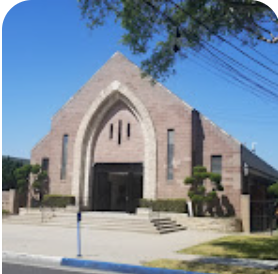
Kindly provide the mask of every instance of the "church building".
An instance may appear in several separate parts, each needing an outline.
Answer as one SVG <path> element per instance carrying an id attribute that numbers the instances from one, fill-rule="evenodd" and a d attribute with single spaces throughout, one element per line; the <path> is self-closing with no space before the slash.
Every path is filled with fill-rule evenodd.
<path id="1" fill-rule="evenodd" d="M 250 151 L 246 147 L 159 83 L 153 85 L 148 78 L 142 78 L 140 69 L 120 53 L 115 53 L 111 58 L 53 117 L 50 131 L 33 149 L 31 155 L 31 163 L 37 163 L 48 169 L 50 194 L 73 195 L 77 206 L 82 209 L 97 211 L 118 211 L 135 212 L 139 198 L 152 199 L 187 198 L 188 187 L 184 183 L 185 178 L 192 175 L 193 167 L 199 165 L 205 166 L 210 171 L 221 174 L 224 189 L 220 194 L 220 201 L 224 208 L 240 218 L 250 209 L 246 208 L 256 199 L 267 199 L 266 187 L 278 179 L 278 172 Z M 241 197 L 248 196 L 248 203 Z"/>

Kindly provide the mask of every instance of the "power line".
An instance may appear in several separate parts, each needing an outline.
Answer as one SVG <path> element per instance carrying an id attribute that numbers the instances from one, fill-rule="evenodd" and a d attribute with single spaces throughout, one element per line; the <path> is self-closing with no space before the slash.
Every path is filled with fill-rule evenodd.
<path id="1" fill-rule="evenodd" d="M 184 12 L 187 15 L 200 25 L 201 25 L 206 29 L 212 34 L 216 36 L 216 37 L 230 46 L 242 54 L 246 57 L 263 67 L 276 75 L 278 75 L 278 73 L 261 62 L 257 60 L 253 57 L 236 46 L 232 43 L 216 33 L 217 32 L 213 32 L 208 26 L 198 19 L 193 17 L 191 14 L 177 4 L 172 0 L 167 0 L 169 1 L 177 8 Z M 145 0 L 142 1 L 146 2 Z"/>
<path id="2" fill-rule="evenodd" d="M 234 73 L 238 76 L 242 78 L 246 81 L 252 83 L 255 87 L 260 89 L 260 90 L 264 91 L 264 93 L 273 97 L 273 99 L 274 99 L 278 100 L 278 94 L 274 93 L 270 90 L 266 88 L 260 84 L 256 83 L 256 82 L 239 71 L 216 55 L 211 51 L 208 49 L 206 49 L 215 59 L 223 63 L 221 64 L 228 68 L 228 70 L 233 72 Z M 241 81 L 237 78 L 236 77 L 237 81 Z"/>
<path id="3" fill-rule="evenodd" d="M 242 68 L 246 70 L 260 78 L 267 83 L 271 85 L 273 85 L 274 88 L 278 88 L 278 84 L 270 80 L 254 71 L 249 68 L 245 66 L 241 63 L 232 57 L 221 51 L 215 47 L 209 44 L 207 45 L 212 48 L 215 51 L 219 53 L 224 56 L 224 57 L 228 59 Z M 278 94 L 273 93 L 276 95 Z"/>
<path id="4" fill-rule="evenodd" d="M 278 63 L 274 61 L 264 54 L 262 53 L 254 47 L 249 45 L 248 43 L 247 45 L 248 47 L 257 54 L 273 65 L 278 66 Z M 236 36 L 233 36 L 235 39 L 242 43 L 246 42 L 245 41 Z"/>
<path id="5" fill-rule="evenodd" d="M 234 75 L 231 75 L 231 71 L 230 71 L 225 67 L 222 66 L 224 65 L 217 66 L 217 64 L 211 65 L 212 64 L 211 59 L 201 53 L 197 53 L 199 54 L 194 57 L 204 60 L 202 61 L 206 63 L 210 66 L 205 68 L 211 71 L 211 73 L 215 74 L 219 77 L 232 84 L 239 87 L 245 91 L 248 91 L 256 97 L 266 102 L 269 103 L 269 101 L 265 101 L 267 99 L 271 101 L 270 97 L 265 97 L 261 94 L 261 90 L 257 88 L 252 86 L 241 79 Z M 224 77 L 227 75 L 227 69 L 230 73 L 230 77 L 235 81 L 230 80 L 228 77 Z M 212 67 L 215 71 L 213 73 L 211 70 Z M 204 67 L 199 63 L 197 64 L 202 67 Z M 219 72 L 220 70 L 222 73 L 221 75 Z M 200 58 L 201 55 L 204 58 Z"/>
<path id="6" fill-rule="evenodd" d="M 231 66 L 226 63 L 228 62 L 221 60 L 218 56 L 218 61 L 222 61 L 223 62 L 222 66 L 223 66 L 230 72 L 236 73 L 236 75 L 243 78 L 245 81 L 250 82 L 253 84 L 256 89 L 260 89 L 266 94 L 274 97 L 277 99 L 278 94 L 277 94 L 266 88 L 259 83 L 257 83 L 252 79 L 238 71 L 234 68 Z M 229 56 L 225 53 L 219 50 L 210 44 L 209 46 L 220 53 L 225 57 L 229 59 L 233 60 L 233 62 L 251 72 L 265 81 L 272 85 L 277 86 L 277 84 L 262 76 L 250 69 L 243 65 L 233 58 Z M 176 27 L 179 27 L 175 21 L 169 16 L 164 12 L 159 9 L 151 3 L 149 1 L 143 0 L 145 3 L 157 12 L 158 12 L 167 19 L 170 23 Z M 234 79 L 248 86 L 247 84 L 239 80 L 239 78 L 237 77 L 236 78 L 233 76 Z M 205 48 L 207 47 L 201 42 L 200 43 L 204 49 Z M 181 31 L 185 33 L 185 34 L 187 38 L 187 33 L 181 29 Z M 216 57 L 215 53 L 213 56 Z"/>
<path id="7" fill-rule="evenodd" d="M 273 82 L 242 64 L 236 60 L 225 53 L 219 50 L 215 47 L 211 45 L 206 42 L 206 43 L 211 49 L 210 51 L 207 47 L 203 42 L 199 42 L 202 46 L 217 62 L 212 62 L 212 66 L 213 66 L 215 70 L 219 70 L 219 65 L 222 72 L 228 72 L 231 78 L 235 80 L 234 84 L 239 86 L 243 86 L 247 87 L 252 94 L 263 100 L 262 93 L 269 99 L 277 99 L 278 95 L 267 88 L 258 83 L 251 78 L 245 75 L 234 67 L 229 64 L 224 60 L 219 57 L 216 53 L 212 53 L 212 49 L 220 54 L 225 58 L 233 62 L 235 66 L 239 66 L 247 71 L 251 72 L 258 80 L 258 78 L 268 84 L 273 86 L 278 87 L 278 85 L 274 82 Z M 176 27 L 178 27 L 176 22 L 169 16 L 164 12 L 160 10 L 151 3 L 144 0 L 144 2 L 154 10 L 156 10 L 163 16 L 173 25 Z M 142 14 L 142 10 L 137 5 L 133 6 Z M 112 6 L 113 11 L 119 16 L 119 12 Z M 197 50 L 190 48 L 190 49 L 197 53 Z M 227 81 L 228 81 L 226 77 L 222 77 Z M 202 57 L 208 59 L 208 57 Z M 239 82 L 241 84 L 235 84 Z M 217 68 L 215 67 L 217 63 Z M 187 33 L 184 34 L 187 36 Z"/>

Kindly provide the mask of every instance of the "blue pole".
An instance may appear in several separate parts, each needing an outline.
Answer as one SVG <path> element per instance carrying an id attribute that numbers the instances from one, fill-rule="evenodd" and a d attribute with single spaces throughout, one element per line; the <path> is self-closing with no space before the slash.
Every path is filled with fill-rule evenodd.
<path id="1" fill-rule="evenodd" d="M 77 256 L 80 257 L 81 257 L 81 237 L 80 224 L 80 220 L 78 217 L 77 224 L 77 244 L 78 252 Z"/>

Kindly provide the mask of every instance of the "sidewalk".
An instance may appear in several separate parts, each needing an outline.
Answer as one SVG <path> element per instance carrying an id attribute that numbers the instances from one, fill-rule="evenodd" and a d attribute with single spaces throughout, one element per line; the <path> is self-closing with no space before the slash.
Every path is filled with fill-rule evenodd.
<path id="1" fill-rule="evenodd" d="M 82 235 L 81 248 L 82 260 L 88 260 L 141 266 L 144 262 L 159 259 L 172 259 L 190 261 L 196 261 L 206 263 L 226 264 L 257 268 L 272 269 L 278 267 L 278 261 L 263 261 L 257 260 L 235 259 L 212 258 L 194 255 L 179 254 L 175 252 L 181 249 L 220 237 L 225 236 L 224 234 L 214 232 L 184 231 L 163 235 L 124 232 L 92 230 L 82 228 L 81 235 Z M 2 224 L 2 250 L 8 254 L 15 254 L 20 253 L 29 254 L 33 254 L 35 258 L 41 257 L 76 258 L 77 250 L 76 229 L 69 228 L 23 225 Z"/>

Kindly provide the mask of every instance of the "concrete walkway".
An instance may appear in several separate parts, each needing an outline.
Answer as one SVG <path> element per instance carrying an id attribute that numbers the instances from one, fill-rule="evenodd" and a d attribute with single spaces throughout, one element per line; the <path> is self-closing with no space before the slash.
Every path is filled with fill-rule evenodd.
<path id="1" fill-rule="evenodd" d="M 142 262 L 163 258 L 174 259 L 183 259 L 184 255 L 175 253 L 178 250 L 198 244 L 224 236 L 224 234 L 214 232 L 184 231 L 162 235 L 131 232 L 114 231 L 94 230 L 83 228 L 81 230 L 82 244 L 82 258 L 87 259 L 140 265 Z M 77 251 L 77 230 L 73 228 L 24 225 L 6 224 L 4 223 L 2 227 L 2 249 L 5 251 L 12 251 L 20 253 L 40 254 L 49 256 L 76 257 Z"/>
<path id="2" fill-rule="evenodd" d="M 245 260 L 239 259 L 231 259 L 211 258 L 193 255 L 178 254 L 176 251 L 188 247 L 221 237 L 228 234 L 204 231 L 184 231 L 163 235 L 137 233 L 132 232 L 93 230 L 82 228 L 81 235 L 82 233 L 82 259 L 126 264 L 139 265 L 147 261 L 158 259 L 172 259 L 212 263 L 238 265 L 249 267 L 273 269 L 278 266 L 278 262 L 272 261 Z M 77 244 L 76 229 L 72 228 L 67 228 L 26 225 L 6 224 L 4 223 L 2 227 L 2 251 L 9 252 L 24 253 L 38 255 L 75 258 L 77 253 Z"/>

